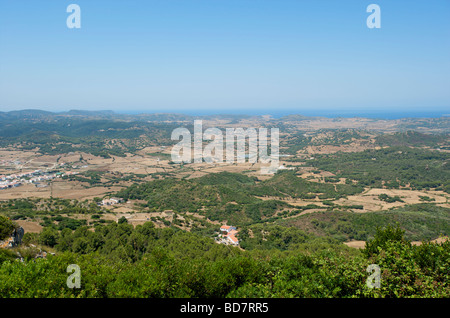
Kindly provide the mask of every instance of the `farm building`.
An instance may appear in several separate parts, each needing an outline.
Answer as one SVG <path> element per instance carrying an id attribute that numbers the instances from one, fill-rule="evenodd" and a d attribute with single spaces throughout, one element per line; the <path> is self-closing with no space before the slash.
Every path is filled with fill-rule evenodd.
<path id="1" fill-rule="evenodd" d="M 236 237 L 236 236 L 238 232 L 236 228 L 237 227 L 232 226 L 222 225 L 220 229 L 223 240 L 222 242 L 228 244 L 235 245 L 239 245 L 239 241 Z"/>

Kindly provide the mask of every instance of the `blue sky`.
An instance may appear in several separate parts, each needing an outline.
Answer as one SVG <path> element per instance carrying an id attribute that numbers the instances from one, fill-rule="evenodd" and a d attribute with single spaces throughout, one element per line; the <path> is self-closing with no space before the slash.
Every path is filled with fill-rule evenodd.
<path id="1" fill-rule="evenodd" d="M 34 108 L 55 111 L 75 109 L 151 112 L 266 112 L 288 111 L 297 113 L 319 111 L 350 112 L 383 112 L 440 111 L 450 114 L 450 0 L 419 1 L 305 0 L 108 0 L 34 0 L 0 0 L 0 111 Z M 70 29 L 66 27 L 67 7 L 72 2 L 81 7 L 81 29 Z M 368 29 L 366 7 L 373 2 L 381 7 L 381 29 Z"/>

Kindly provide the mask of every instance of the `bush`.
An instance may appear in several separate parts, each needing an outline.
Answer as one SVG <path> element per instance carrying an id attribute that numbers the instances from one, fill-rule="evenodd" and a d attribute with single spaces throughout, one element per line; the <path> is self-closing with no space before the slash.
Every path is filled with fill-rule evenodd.
<path id="1" fill-rule="evenodd" d="M 118 219 L 118 224 L 127 223 L 128 223 L 128 219 L 127 221 L 126 217 L 122 216 L 122 217 Z"/>
<path id="2" fill-rule="evenodd" d="M 378 254 L 380 250 L 385 248 L 388 242 L 406 242 L 404 238 L 404 232 L 397 223 L 396 227 L 389 225 L 384 228 L 377 228 L 376 233 L 373 240 L 366 242 L 364 252 L 367 256 L 371 256 L 375 254 Z"/>
<path id="3" fill-rule="evenodd" d="M 47 227 L 40 233 L 38 241 L 39 243 L 50 247 L 54 247 L 57 243 L 58 241 L 59 235 L 58 231 L 50 227 Z"/>
<path id="4" fill-rule="evenodd" d="M 2 240 L 9 237 L 17 227 L 17 225 L 12 221 L 8 218 L 2 215 L 0 215 L 0 240 Z"/>

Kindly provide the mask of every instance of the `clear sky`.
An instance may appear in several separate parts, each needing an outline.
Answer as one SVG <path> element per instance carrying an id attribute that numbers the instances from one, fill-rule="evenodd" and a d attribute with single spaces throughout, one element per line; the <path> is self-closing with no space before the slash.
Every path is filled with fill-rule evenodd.
<path id="1" fill-rule="evenodd" d="M 450 0 L 409 1 L 317 0 L 72 0 L 0 0 L 0 111 L 34 108 L 55 111 L 75 109 L 147 112 L 161 111 L 252 112 L 257 110 L 298 112 L 316 110 L 353 111 L 361 112 L 380 111 L 400 112 L 417 111 L 443 111 L 450 114 Z M 81 29 L 68 29 L 66 7 L 73 2 L 81 7 Z M 368 29 L 366 7 L 373 2 L 381 7 L 381 29 Z"/>

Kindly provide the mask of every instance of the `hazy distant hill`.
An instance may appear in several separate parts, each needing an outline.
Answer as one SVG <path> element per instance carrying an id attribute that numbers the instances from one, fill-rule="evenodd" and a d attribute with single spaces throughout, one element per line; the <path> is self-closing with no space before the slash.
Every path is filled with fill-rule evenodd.
<path id="1" fill-rule="evenodd" d="M 298 121 L 315 119 L 319 119 L 322 117 L 311 117 L 305 116 L 298 114 L 294 114 L 296 115 L 290 115 L 284 116 L 278 119 L 278 121 L 282 122 L 291 121 Z"/>
<path id="2" fill-rule="evenodd" d="M 426 134 L 414 131 L 408 131 L 406 132 L 399 132 L 392 134 L 385 134 L 381 135 L 376 138 L 376 142 L 381 146 L 409 146 L 413 147 L 422 146 L 436 147 L 440 144 L 444 144 L 449 142 L 450 138 L 448 134 Z"/>
<path id="3" fill-rule="evenodd" d="M 99 111 L 95 111 L 77 110 L 71 110 L 67 112 L 57 113 L 53 113 L 56 115 L 61 115 L 80 116 L 95 116 L 108 117 L 112 117 L 116 115 L 113 111 L 109 110 Z"/>
<path id="4" fill-rule="evenodd" d="M 46 111 L 33 109 L 28 109 L 24 110 L 14 111 L 4 112 L 0 112 L 1 119 L 2 118 L 6 118 L 4 119 L 11 118 L 41 118 L 54 115 L 54 113 Z"/>
<path id="5" fill-rule="evenodd" d="M 105 117 L 111 117 L 116 114 L 112 111 L 94 111 L 76 110 L 72 110 L 65 112 L 54 112 L 46 111 L 35 109 L 27 109 L 23 110 L 4 112 L 0 112 L 0 118 L 27 119 L 39 119 L 56 117 L 67 116 L 99 117 L 97 116 Z"/>

